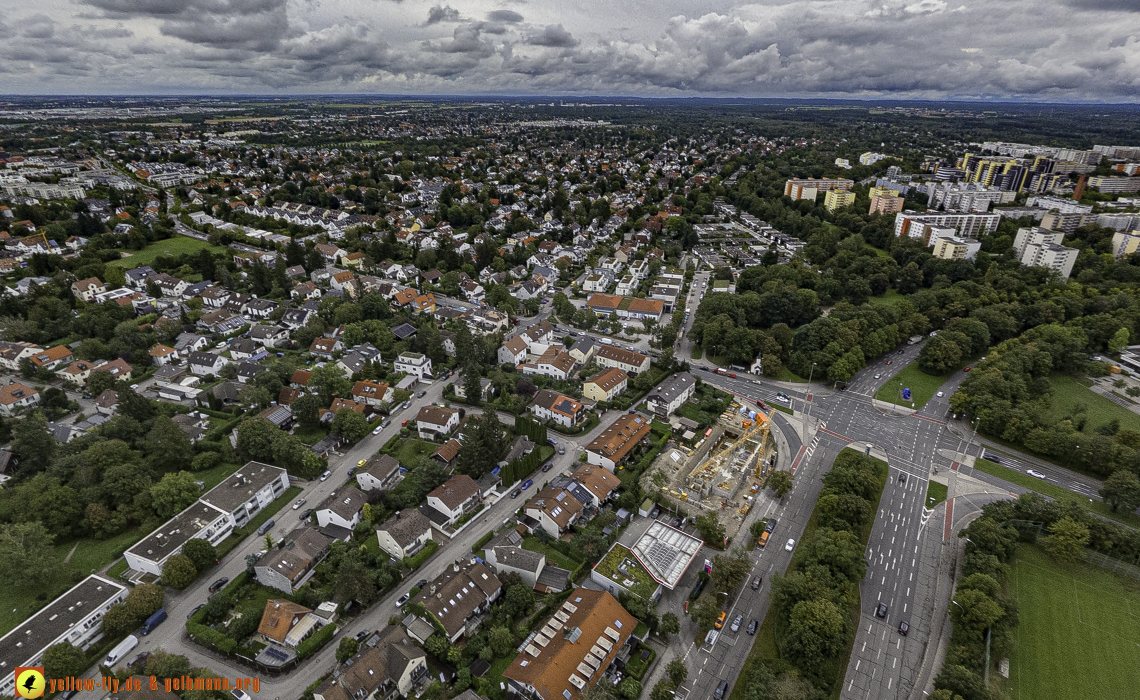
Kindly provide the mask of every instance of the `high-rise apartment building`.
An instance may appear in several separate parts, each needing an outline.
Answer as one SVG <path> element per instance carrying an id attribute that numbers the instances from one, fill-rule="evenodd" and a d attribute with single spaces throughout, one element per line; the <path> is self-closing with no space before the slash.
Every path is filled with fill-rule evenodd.
<path id="1" fill-rule="evenodd" d="M 976 239 L 996 231 L 1001 218 L 998 213 L 930 213 L 903 212 L 896 214 L 895 235 L 913 238 L 922 238 L 924 225 L 954 228 L 960 237 Z"/>
<path id="2" fill-rule="evenodd" d="M 854 192 L 843 190 L 830 190 L 825 193 L 824 204 L 826 209 L 833 212 L 838 209 L 851 205 L 855 203 L 856 196 Z"/>
<path id="3" fill-rule="evenodd" d="M 870 205 L 869 214 L 876 214 L 887 215 L 900 212 L 903 210 L 905 199 L 901 197 L 889 195 L 872 195 Z"/>
<path id="4" fill-rule="evenodd" d="M 843 190 L 850 190 L 855 185 L 853 180 L 842 178 L 833 179 L 827 178 L 794 178 L 786 181 L 784 195 L 796 200 L 805 199 L 810 199 L 814 200 L 820 191 Z"/>

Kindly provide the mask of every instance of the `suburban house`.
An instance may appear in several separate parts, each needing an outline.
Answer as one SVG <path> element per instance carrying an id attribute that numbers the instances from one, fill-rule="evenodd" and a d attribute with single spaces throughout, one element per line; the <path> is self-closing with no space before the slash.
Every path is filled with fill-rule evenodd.
<path id="1" fill-rule="evenodd" d="M 63 345 L 58 345 L 29 356 L 29 358 L 33 365 L 41 369 L 54 370 L 58 367 L 69 363 L 73 361 L 73 355 L 70 349 Z"/>
<path id="2" fill-rule="evenodd" d="M 590 443 L 586 448 L 589 463 L 602 466 L 612 472 L 616 470 L 617 465 L 629 455 L 640 442 L 648 436 L 651 430 L 649 421 L 637 414 L 626 414 L 619 417 Z"/>
<path id="3" fill-rule="evenodd" d="M 394 364 L 394 371 L 417 376 L 420 380 L 431 376 L 432 372 L 432 364 L 430 359 L 425 354 L 410 352 L 404 352 L 399 355 Z"/>
<path id="4" fill-rule="evenodd" d="M 310 577 L 315 568 L 325 557 L 333 540 L 310 526 L 303 524 L 284 537 L 254 564 L 255 579 L 263 585 L 291 594 L 301 588 Z"/>
<path id="5" fill-rule="evenodd" d="M 452 477 L 447 482 L 428 493 L 426 500 L 430 512 L 424 513 L 437 525 L 447 524 L 452 525 L 467 511 L 477 506 L 481 501 L 481 491 L 476 481 L 467 475 L 457 475 Z"/>
<path id="6" fill-rule="evenodd" d="M 354 400 L 358 402 L 365 403 L 371 406 L 379 406 L 383 404 L 392 402 L 394 392 L 387 383 L 377 382 L 370 380 L 363 380 L 355 382 L 351 393 Z"/>
<path id="7" fill-rule="evenodd" d="M 299 625 L 312 611 L 308 608 L 284 599 L 271 599 L 267 601 L 257 632 L 261 642 L 295 648 L 304 639 L 293 633 L 295 629 L 299 632 L 305 632 L 305 637 L 314 630 L 314 625 Z"/>
<path id="8" fill-rule="evenodd" d="M 337 526 L 352 531 L 360 523 L 363 506 L 366 502 L 366 497 L 360 490 L 349 484 L 335 491 L 320 505 L 315 510 L 318 526 L 322 527 Z"/>
<path id="9" fill-rule="evenodd" d="M 226 364 L 226 359 L 218 355 L 212 353 L 201 351 L 190 352 L 188 360 L 189 371 L 193 374 L 199 376 L 214 375 L 218 375 L 220 371 Z"/>
<path id="10" fill-rule="evenodd" d="M 553 593 L 562 591 L 569 587 L 571 572 L 549 564 L 544 554 L 530 551 L 515 544 L 498 544 L 485 549 L 486 561 L 493 566 L 496 573 L 514 573 L 519 575 L 525 583 L 541 593 Z"/>
<path id="11" fill-rule="evenodd" d="M 605 367 L 615 367 L 624 371 L 628 374 L 635 374 L 650 370 L 650 358 L 646 355 L 611 345 L 602 345 L 598 350 L 595 358 L 598 365 Z"/>
<path id="12" fill-rule="evenodd" d="M 40 399 L 40 394 L 36 389 L 14 382 L 0 387 L 0 414 L 10 417 L 21 411 L 29 409 L 37 405 Z"/>
<path id="13" fill-rule="evenodd" d="M 578 518 L 584 509 L 583 504 L 574 497 L 568 490 L 558 487 L 548 486 L 537 493 L 525 504 L 525 514 L 537 521 L 540 527 L 549 535 L 554 538 L 560 538 Z"/>
<path id="14" fill-rule="evenodd" d="M 31 343 L 19 341 L 0 341 L 0 366 L 13 371 L 19 370 L 20 361 L 31 356 L 42 352 L 41 348 Z"/>
<path id="15" fill-rule="evenodd" d="M 449 467 L 457 457 L 462 445 L 457 439 L 451 438 L 437 448 L 431 457 Z"/>
<path id="16" fill-rule="evenodd" d="M 416 684 L 429 674 L 425 651 L 414 645 L 401 625 L 384 626 L 369 643 L 360 645 L 360 651 L 345 663 L 344 671 L 338 676 L 326 679 L 313 692 L 313 700 L 391 700 L 398 696 L 411 697 Z"/>
<path id="17" fill-rule="evenodd" d="M 436 405 L 428 405 L 421 408 L 416 417 L 416 426 L 419 437 L 423 439 L 429 439 L 438 438 L 449 434 L 459 425 L 460 417 L 458 410 Z"/>
<path id="18" fill-rule="evenodd" d="M 338 339 L 324 337 L 320 337 L 313 340 L 308 351 L 314 356 L 330 362 L 333 358 L 333 353 L 341 351 L 344 349 L 343 343 Z"/>
<path id="19" fill-rule="evenodd" d="M 413 556 L 422 549 L 431 538 L 431 520 L 416 508 L 409 508 L 398 512 L 391 518 L 377 528 L 377 535 L 380 548 L 397 560 Z"/>
<path id="20" fill-rule="evenodd" d="M 434 580 L 430 581 L 413 600 L 422 604 L 427 612 L 444 628 L 446 637 L 452 644 L 478 630 L 480 613 L 485 612 L 502 593 L 502 585 L 498 578 L 484 563 L 473 558 L 465 563 L 455 563 Z"/>
<path id="21" fill-rule="evenodd" d="M 178 361 L 178 351 L 171 347 L 161 344 L 159 344 L 150 349 L 149 354 L 153 365 L 160 367 Z"/>
<path id="22" fill-rule="evenodd" d="M 584 421 L 588 415 L 587 411 L 582 403 L 572 398 L 555 391 L 543 389 L 537 392 L 531 406 L 531 412 L 541 420 L 550 420 L 559 425 L 566 427 L 573 427 Z"/>
<path id="23" fill-rule="evenodd" d="M 570 476 L 576 483 L 590 495 L 591 503 L 594 507 L 599 507 L 615 494 L 620 485 L 620 481 L 609 471 L 603 467 L 591 464 L 583 464 Z"/>
<path id="24" fill-rule="evenodd" d="M 106 291 L 106 285 L 97 278 L 93 277 L 71 283 L 71 289 L 72 293 L 76 298 L 86 302 L 90 302 L 95 300 L 95 296 Z"/>
<path id="25" fill-rule="evenodd" d="M 589 336 L 581 336 L 574 342 L 573 346 L 569 348 L 568 353 L 579 363 L 584 365 L 589 363 L 593 358 L 600 344 Z"/>
<path id="26" fill-rule="evenodd" d="M 624 609 L 610 592 L 577 588 L 503 673 L 512 693 L 538 700 L 576 700 L 588 687 L 598 682 L 611 683 L 606 672 L 623 651 L 637 626 L 637 620 Z"/>
<path id="27" fill-rule="evenodd" d="M 526 362 L 519 365 L 519 370 L 524 374 L 534 374 L 548 376 L 558 380 L 567 380 L 574 369 L 576 365 L 574 358 L 566 352 L 562 345 L 550 345 L 541 355 L 532 362 Z"/>
<path id="28" fill-rule="evenodd" d="M 517 365 L 521 363 L 525 360 L 528 349 L 528 345 L 525 339 L 520 335 L 504 341 L 498 350 L 497 354 L 499 363 L 504 364 Z"/>
<path id="29" fill-rule="evenodd" d="M 117 379 L 130 381 L 134 369 L 124 360 L 120 358 L 115 358 L 117 359 L 95 366 L 91 372 L 107 372 Z"/>
<path id="30" fill-rule="evenodd" d="M 660 418 L 665 418 L 675 411 L 694 395 L 696 387 L 695 377 L 688 372 L 679 372 L 670 376 L 650 392 L 647 398 L 647 409 Z"/>
<path id="31" fill-rule="evenodd" d="M 624 393 L 627 387 L 629 378 L 625 371 L 613 367 L 609 367 L 583 382 L 583 396 L 594 401 L 609 401 Z"/>
<path id="32" fill-rule="evenodd" d="M 366 462 L 364 466 L 359 468 L 355 476 L 359 488 L 364 491 L 381 490 L 387 490 L 392 488 L 402 480 L 401 466 L 397 460 L 389 455 L 383 454 L 378 454 Z"/>

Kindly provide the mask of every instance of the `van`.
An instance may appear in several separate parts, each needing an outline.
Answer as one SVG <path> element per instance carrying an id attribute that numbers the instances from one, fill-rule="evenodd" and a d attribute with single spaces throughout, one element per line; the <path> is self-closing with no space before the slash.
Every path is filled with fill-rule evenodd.
<path id="1" fill-rule="evenodd" d="M 163 622 L 167 619 L 167 613 L 164 609 L 160 609 L 147 618 L 141 629 L 141 634 L 147 635 Z"/>
<path id="2" fill-rule="evenodd" d="M 718 684 L 716 689 L 714 693 L 714 697 L 718 700 L 722 700 L 727 694 L 728 685 L 726 681 L 721 680 Z"/>
<path id="3" fill-rule="evenodd" d="M 764 531 L 761 535 L 758 541 L 758 547 L 762 549 L 767 546 L 766 545 L 770 535 L 770 531 Z"/>
<path id="4" fill-rule="evenodd" d="M 275 520 L 271 518 L 261 525 L 257 530 L 257 534 L 261 536 L 265 535 L 275 524 Z"/>
<path id="5" fill-rule="evenodd" d="M 135 635 L 130 635 L 112 649 L 105 658 L 103 665 L 109 668 L 113 667 L 117 663 L 139 644 L 139 640 Z"/>

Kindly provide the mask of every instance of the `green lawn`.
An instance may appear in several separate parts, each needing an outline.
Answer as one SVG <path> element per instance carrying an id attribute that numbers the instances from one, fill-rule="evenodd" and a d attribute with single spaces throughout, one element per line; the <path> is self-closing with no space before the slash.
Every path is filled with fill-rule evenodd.
<path id="1" fill-rule="evenodd" d="M 106 263 L 109 265 L 131 269 L 152 263 L 158 256 L 166 254 L 177 255 L 196 252 L 206 247 L 216 254 L 225 253 L 228 249 L 217 246 L 213 246 L 206 242 L 184 236 L 175 236 L 175 237 L 156 242 L 139 251 L 130 252 L 130 256 Z"/>
<path id="2" fill-rule="evenodd" d="M 1054 390 L 1053 397 L 1053 415 L 1059 418 L 1070 414 L 1077 404 L 1083 404 L 1087 409 L 1088 419 L 1085 430 L 1090 432 L 1114 419 L 1119 420 L 1121 429 L 1128 429 L 1140 431 L 1140 415 L 1114 403 L 1108 399 L 1089 390 L 1086 385 L 1076 378 L 1065 375 L 1052 375 L 1049 380 Z"/>
<path id="3" fill-rule="evenodd" d="M 975 469 L 1055 499 L 1075 501 L 1092 512 L 1133 527 L 1140 527 L 1140 517 L 1132 513 L 1113 512 L 1109 506 L 1100 500 L 1090 500 L 1086 497 L 1068 490 L 1058 485 L 1000 465 L 988 460 L 980 459 L 975 461 Z"/>
<path id="4" fill-rule="evenodd" d="M 875 305 L 893 305 L 898 301 L 906 298 L 893 289 L 888 289 L 881 297 L 871 297 L 868 302 Z"/>
<path id="5" fill-rule="evenodd" d="M 285 507 L 292 503 L 295 498 L 304 490 L 298 486 L 291 486 L 284 493 L 263 509 L 243 526 L 234 530 L 232 534 L 217 546 L 218 558 L 223 558 L 240 544 L 247 537 L 256 533 L 257 528 Z"/>
<path id="6" fill-rule="evenodd" d="M 549 563 L 560 568 L 573 572 L 577 570 L 581 563 L 573 560 L 560 552 L 550 547 L 545 545 L 536 537 L 528 537 L 523 540 L 522 545 L 524 549 L 538 553 L 543 553 Z"/>
<path id="7" fill-rule="evenodd" d="M 801 383 L 807 383 L 807 379 L 798 376 L 785 366 L 774 380 L 779 381 Z"/>
<path id="8" fill-rule="evenodd" d="M 700 345 L 694 345 L 690 353 L 691 360 L 701 360 L 703 357 L 703 350 Z"/>
<path id="9" fill-rule="evenodd" d="M 920 370 L 915 362 L 904 368 L 882 386 L 874 397 L 881 401 L 892 403 L 905 407 L 910 407 L 912 403 L 914 409 L 921 409 L 935 394 L 948 377 L 928 375 Z M 900 380 L 903 388 L 910 388 L 912 395 L 911 401 L 904 401 L 901 396 Z"/>
<path id="10" fill-rule="evenodd" d="M 1009 697 L 1013 700 L 1095 697 L 1099 700 L 1135 698 L 1140 682 L 1140 594 L 1133 585 L 1099 568 L 1081 563 L 1059 567 L 1036 547 L 1024 545 L 1018 549 L 1010 584 L 1017 599 L 1020 624 L 1015 631 L 1014 650 L 1010 658 Z"/>
<path id="11" fill-rule="evenodd" d="M 431 456 L 439 446 L 416 438 L 410 438 L 400 442 L 397 448 L 392 452 L 392 456 L 403 465 L 407 465 L 411 464 L 416 456 L 421 454 Z"/>
<path id="12" fill-rule="evenodd" d="M 136 528 L 105 540 L 89 539 L 80 540 L 77 547 L 75 541 L 63 543 L 55 545 L 56 552 L 61 558 L 66 557 L 73 547 L 76 547 L 68 564 L 83 575 L 87 575 L 94 570 L 99 570 L 111 563 L 118 557 L 121 552 L 143 538 L 147 533 Z"/>
<path id="13" fill-rule="evenodd" d="M 925 507 L 929 509 L 946 500 L 949 488 L 945 485 L 931 480 L 928 484 L 927 498 Z"/>

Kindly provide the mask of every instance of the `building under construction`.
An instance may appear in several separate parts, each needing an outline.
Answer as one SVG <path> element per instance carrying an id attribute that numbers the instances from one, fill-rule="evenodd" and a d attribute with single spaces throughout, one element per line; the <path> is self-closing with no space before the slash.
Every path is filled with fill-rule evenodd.
<path id="1" fill-rule="evenodd" d="M 668 485 L 659 488 L 660 495 L 676 501 L 718 511 L 731 508 L 740 515 L 747 514 L 753 501 L 751 496 L 760 489 L 775 456 L 769 453 L 769 433 L 771 425 L 768 415 L 734 401 L 692 451 L 683 457 L 677 450 L 663 457 L 662 467 L 671 467 L 672 476 Z"/>

